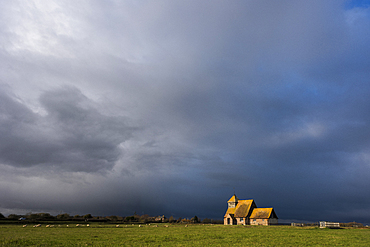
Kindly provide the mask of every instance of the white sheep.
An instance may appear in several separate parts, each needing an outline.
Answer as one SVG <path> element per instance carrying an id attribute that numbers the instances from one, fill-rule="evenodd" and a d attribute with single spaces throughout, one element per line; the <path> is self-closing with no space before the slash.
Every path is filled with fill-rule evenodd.
<path id="1" fill-rule="evenodd" d="M 23 225 L 23 227 L 27 227 L 27 223 L 26 225 Z"/>

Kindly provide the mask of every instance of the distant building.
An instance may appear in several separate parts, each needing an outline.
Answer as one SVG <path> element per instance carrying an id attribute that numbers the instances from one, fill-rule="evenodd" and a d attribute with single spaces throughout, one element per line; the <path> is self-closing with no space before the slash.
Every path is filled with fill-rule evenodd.
<path id="1" fill-rule="evenodd" d="M 239 200 L 235 194 L 228 200 L 228 208 L 224 216 L 224 225 L 269 225 L 278 224 L 278 218 L 273 208 L 257 208 L 257 207 L 253 199 L 247 200 Z"/>
<path id="2" fill-rule="evenodd" d="M 166 219 L 164 215 L 160 216 L 155 217 L 155 221 L 160 222 L 164 222 L 165 220 Z"/>

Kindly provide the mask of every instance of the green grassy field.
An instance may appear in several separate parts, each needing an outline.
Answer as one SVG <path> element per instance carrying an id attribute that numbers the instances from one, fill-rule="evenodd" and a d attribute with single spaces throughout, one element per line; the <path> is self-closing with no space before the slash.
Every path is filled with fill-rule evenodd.
<path id="1" fill-rule="evenodd" d="M 311 227 L 269 226 L 246 226 L 202 225 L 190 225 L 186 227 L 180 224 L 168 225 L 161 224 L 155 227 L 155 224 L 147 225 L 121 225 L 119 228 L 114 225 L 103 225 L 97 224 L 92 224 L 88 227 L 85 225 L 76 227 L 76 223 L 67 227 L 67 224 L 55 225 L 51 229 L 44 224 L 40 227 L 35 228 L 29 225 L 26 228 L 21 225 L 0 225 L 0 246 L 205 246 L 209 245 L 218 246 L 244 246 L 248 245 L 255 246 L 370 246 L 370 229 L 322 229 Z"/>

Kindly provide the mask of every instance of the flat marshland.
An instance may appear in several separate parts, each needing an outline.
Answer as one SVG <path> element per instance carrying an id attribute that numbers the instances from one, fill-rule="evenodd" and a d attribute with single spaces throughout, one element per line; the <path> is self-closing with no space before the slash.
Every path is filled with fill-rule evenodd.
<path id="1" fill-rule="evenodd" d="M 209 245 L 216 246 L 325 246 L 370 246 L 370 229 L 366 228 L 358 229 L 347 228 L 343 229 L 320 229 L 316 227 L 267 226 L 235 226 L 213 225 L 193 225 L 175 224 L 171 225 L 167 224 L 133 225 L 114 225 L 93 223 L 88 226 L 85 223 L 78 226 L 70 224 L 69 225 L 56 223 L 53 227 L 46 227 L 46 223 L 37 228 L 32 225 L 24 226 L 17 224 L 9 224 L 0 225 L 0 246 L 205 246 Z"/>

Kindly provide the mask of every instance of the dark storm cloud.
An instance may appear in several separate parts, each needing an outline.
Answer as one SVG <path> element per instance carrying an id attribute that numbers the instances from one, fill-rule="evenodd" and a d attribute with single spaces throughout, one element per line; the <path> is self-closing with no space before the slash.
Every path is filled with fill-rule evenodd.
<path id="1" fill-rule="evenodd" d="M 61 208 L 66 211 L 82 213 L 127 215 L 132 213 L 167 214 L 179 217 L 222 217 L 226 208 L 226 202 L 235 190 L 240 198 L 254 198 L 259 207 L 272 206 L 281 219 L 360 221 L 370 223 L 370 215 L 366 210 L 370 204 L 365 188 L 369 187 L 370 159 L 369 102 L 370 54 L 369 7 L 354 1 L 287 1 L 276 3 L 269 1 L 204 1 L 200 2 L 146 1 L 95 1 L 88 5 L 66 1 L 27 4 L 7 3 L 7 11 L 0 16 L 1 61 L 6 65 L 0 69 L 1 81 L 12 86 L 1 90 L 0 193 L 5 198 L 0 207 L 9 210 L 13 208 L 35 210 Z"/>
<path id="2" fill-rule="evenodd" d="M 76 88 L 69 87 L 47 92 L 41 96 L 40 101 L 46 112 L 45 116 L 33 112 L 21 103 L 3 93 L 1 95 L 2 106 L 1 137 L 1 159 L 3 164 L 24 167 L 39 165 L 58 167 L 66 170 L 91 172 L 100 170 L 111 169 L 121 154 L 118 145 L 130 138 L 134 128 L 127 126 L 125 117 L 103 115 L 94 107 L 94 103 L 85 96 Z"/>

